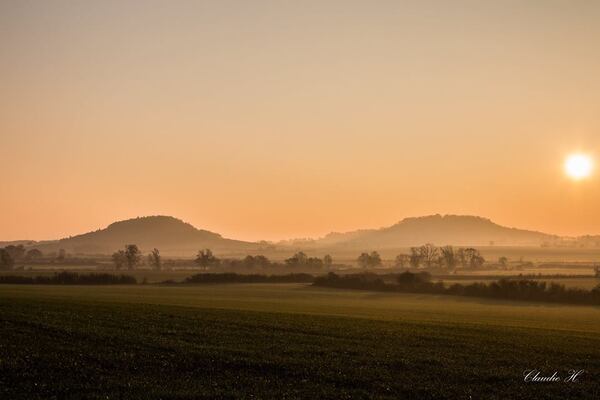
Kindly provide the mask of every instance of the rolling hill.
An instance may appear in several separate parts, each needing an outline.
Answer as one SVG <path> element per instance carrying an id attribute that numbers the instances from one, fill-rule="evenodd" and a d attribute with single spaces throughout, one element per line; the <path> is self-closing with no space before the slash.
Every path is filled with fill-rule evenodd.
<path id="1" fill-rule="evenodd" d="M 361 230 L 344 233 L 332 233 L 314 242 L 317 247 L 371 248 L 376 249 L 404 247 L 430 243 L 438 245 L 459 245 L 486 246 L 491 244 L 498 245 L 523 246 L 538 246 L 545 242 L 557 240 L 559 237 L 539 232 L 505 227 L 484 218 L 473 216 L 445 215 L 432 215 L 423 217 L 407 218 L 392 226 L 379 229 Z"/>
<path id="2" fill-rule="evenodd" d="M 149 216 L 115 222 L 103 229 L 59 240 L 38 242 L 30 241 L 18 241 L 28 248 L 37 248 L 45 252 L 55 252 L 62 248 L 72 254 L 110 254 L 126 244 L 137 244 L 143 252 L 148 252 L 155 247 L 160 249 L 161 253 L 171 256 L 190 256 L 203 248 L 209 248 L 221 256 L 243 256 L 249 254 L 263 254 L 281 259 L 298 250 L 329 252 L 333 254 L 370 250 L 396 249 L 428 243 L 439 245 L 482 246 L 494 245 L 501 246 L 533 246 L 538 247 L 543 243 L 558 243 L 562 239 L 557 236 L 539 232 L 501 226 L 488 219 L 474 216 L 442 215 L 432 215 L 423 217 L 407 218 L 391 226 L 378 229 L 366 229 L 343 233 L 331 233 L 320 239 L 307 239 L 283 241 L 276 244 L 264 242 L 250 242 L 223 238 L 220 234 L 197 228 L 176 218 L 168 216 Z"/>
<path id="3" fill-rule="evenodd" d="M 178 255 L 190 255 L 202 248 L 210 248 L 214 251 L 223 254 L 251 251 L 259 248 L 259 244 L 249 242 L 227 239 L 216 233 L 196 228 L 192 225 L 170 216 L 148 216 L 116 222 L 103 229 L 51 242 L 39 243 L 33 246 L 45 252 L 63 249 L 75 254 L 110 254 L 126 244 L 137 244 L 144 253 L 155 247 L 159 248 L 163 254 Z"/>

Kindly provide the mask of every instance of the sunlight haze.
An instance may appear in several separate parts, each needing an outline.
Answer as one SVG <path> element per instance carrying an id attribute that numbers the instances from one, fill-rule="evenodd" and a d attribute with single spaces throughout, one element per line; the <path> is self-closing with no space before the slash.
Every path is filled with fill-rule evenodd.
<path id="1" fill-rule="evenodd" d="M 0 240 L 58 238 L 102 228 L 115 221 L 145 215 L 172 215 L 227 237 L 250 240 L 321 236 L 329 232 L 391 225 L 405 217 L 441 213 L 479 215 L 504 225 L 567 235 L 600 234 L 600 174 L 576 181 L 565 174 L 565 158 L 580 151 L 596 159 L 600 151 L 600 2 L 588 1 L 428 1 L 400 2 L 318 1 L 296 2 L 267 1 L 173 2 L 151 1 L 46 2 L 4 1 L 0 2 L 0 138 L 2 145 L 2 184 Z"/>

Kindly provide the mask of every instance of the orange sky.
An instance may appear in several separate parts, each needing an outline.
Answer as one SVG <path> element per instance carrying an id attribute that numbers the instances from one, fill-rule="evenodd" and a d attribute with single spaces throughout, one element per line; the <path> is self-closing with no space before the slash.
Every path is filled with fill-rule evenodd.
<path id="1" fill-rule="evenodd" d="M 116 220 L 151 214 L 173 215 L 200 227 L 241 239 L 274 239 L 323 235 L 328 232 L 389 225 L 404 217 L 437 213 L 476 214 L 503 224 L 563 234 L 600 233 L 600 170 L 587 180 L 575 182 L 565 177 L 561 166 L 568 153 L 582 151 L 600 158 L 600 2 L 588 1 L 423 1 L 407 2 L 385 1 L 224 1 L 118 1 L 84 2 L 4 1 L 0 3 L 0 165 L 2 173 L 0 240 L 56 238 L 101 228 Z"/>

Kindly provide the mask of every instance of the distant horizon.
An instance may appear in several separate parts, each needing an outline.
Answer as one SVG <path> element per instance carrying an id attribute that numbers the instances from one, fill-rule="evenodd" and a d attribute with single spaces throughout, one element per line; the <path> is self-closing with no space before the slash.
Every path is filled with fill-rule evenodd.
<path id="1" fill-rule="evenodd" d="M 469 214 L 457 214 L 449 213 L 447 214 L 437 213 L 432 214 L 407 216 L 390 223 L 382 225 L 369 227 L 364 226 L 348 230 L 340 230 L 332 229 L 322 234 L 311 236 L 296 236 L 271 239 L 258 237 L 254 239 L 237 236 L 234 233 L 230 235 L 226 233 L 195 223 L 175 215 L 159 214 L 133 216 L 129 218 L 116 219 L 102 226 L 87 229 L 82 231 L 55 237 L 45 238 L 34 238 L 30 237 L 11 239 L 6 239 L 0 238 L 0 242 L 33 241 L 39 242 L 59 240 L 104 229 L 114 223 L 142 218 L 155 217 L 170 217 L 191 225 L 197 229 L 204 230 L 219 234 L 224 238 L 252 242 L 268 241 L 273 243 L 297 240 L 315 240 L 323 238 L 329 234 L 334 233 L 346 233 L 363 230 L 374 230 L 386 228 L 402 222 L 407 219 L 416 219 L 437 216 L 445 217 L 450 216 L 479 218 L 490 221 L 495 224 L 503 227 L 523 230 L 557 236 L 561 238 L 575 238 L 585 236 L 595 236 L 600 235 L 600 233 L 589 232 L 579 235 L 568 235 L 515 225 L 507 225 L 485 216 Z"/>

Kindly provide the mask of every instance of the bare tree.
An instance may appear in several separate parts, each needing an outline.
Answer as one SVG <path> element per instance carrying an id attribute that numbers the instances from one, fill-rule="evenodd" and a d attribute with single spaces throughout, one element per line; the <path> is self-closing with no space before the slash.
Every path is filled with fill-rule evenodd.
<path id="1" fill-rule="evenodd" d="M 421 259 L 423 263 L 427 268 L 431 268 L 437 261 L 439 252 L 438 248 L 432 244 L 429 243 L 419 247 L 419 252 Z"/>
<path id="2" fill-rule="evenodd" d="M 199 265 L 202 268 L 206 270 L 210 267 L 218 265 L 219 259 L 215 257 L 210 249 L 205 249 L 199 251 L 195 260 L 195 263 Z"/>
<path id="3" fill-rule="evenodd" d="M 66 250 L 64 249 L 59 249 L 58 254 L 56 259 L 59 261 L 64 261 L 67 255 Z"/>
<path id="4" fill-rule="evenodd" d="M 466 257 L 465 250 L 464 248 L 459 248 L 456 253 L 457 260 L 459 264 L 463 267 L 466 267 L 467 265 L 467 261 Z"/>
<path id="5" fill-rule="evenodd" d="M 404 268 L 409 265 L 410 265 L 410 255 L 406 254 L 400 254 L 396 256 L 395 261 L 395 267 L 400 268 Z"/>
<path id="6" fill-rule="evenodd" d="M 380 256 L 378 252 L 374 251 L 372 251 L 369 256 L 370 258 L 370 267 L 379 267 L 382 265 L 382 261 Z"/>
<path id="7" fill-rule="evenodd" d="M 9 270 L 13 268 L 14 264 L 14 260 L 6 249 L 2 248 L 0 248 L 0 269 L 3 270 Z"/>
<path id="8" fill-rule="evenodd" d="M 499 263 L 502 267 L 503 269 L 507 269 L 508 265 L 508 258 L 504 256 L 503 256 L 498 259 Z"/>
<path id="9" fill-rule="evenodd" d="M 410 249 L 411 253 L 409 257 L 409 263 L 412 268 L 419 268 L 419 267 L 421 263 L 421 256 L 420 249 L 417 247 L 411 247 Z"/>
<path id="10" fill-rule="evenodd" d="M 361 253 L 357 260 L 358 265 L 363 268 L 372 268 L 381 266 L 382 264 L 381 258 L 378 252 L 374 251 L 370 253 Z"/>
<path id="11" fill-rule="evenodd" d="M 464 249 L 465 266 L 472 268 L 479 268 L 483 266 L 485 260 L 477 249 L 471 248 Z"/>
<path id="12" fill-rule="evenodd" d="M 357 258 L 357 262 L 360 268 L 367 268 L 369 264 L 369 254 L 365 252 L 364 252 L 360 254 L 361 255 Z"/>
<path id="13" fill-rule="evenodd" d="M 159 250 L 155 247 L 150 254 L 148 256 L 148 260 L 153 269 L 158 270 L 158 271 L 162 269 L 162 262 Z"/>
<path id="14" fill-rule="evenodd" d="M 448 245 L 440 248 L 441 256 L 441 261 L 444 266 L 449 269 L 453 269 L 456 267 L 457 263 L 457 259 L 456 254 L 453 247 Z"/>
<path id="15" fill-rule="evenodd" d="M 116 269 L 119 270 L 126 264 L 127 260 L 127 258 L 124 250 L 120 250 L 112 254 L 112 257 L 111 257 Z"/>
<path id="16" fill-rule="evenodd" d="M 140 251 L 137 245 L 133 244 L 130 244 L 125 246 L 125 254 L 127 265 L 129 270 L 133 270 L 137 265 L 140 261 L 142 256 Z"/>

